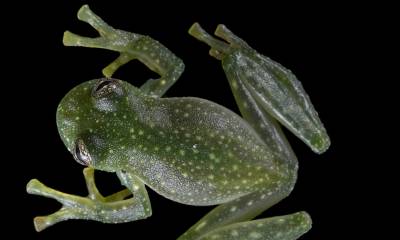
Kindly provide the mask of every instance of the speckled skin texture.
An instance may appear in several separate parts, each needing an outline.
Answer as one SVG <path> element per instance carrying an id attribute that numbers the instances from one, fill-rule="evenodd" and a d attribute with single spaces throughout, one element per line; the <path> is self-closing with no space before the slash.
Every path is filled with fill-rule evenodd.
<path id="1" fill-rule="evenodd" d="M 256 220 L 252 219 L 290 194 L 296 182 L 298 165 L 296 157 L 281 130 L 278 122 L 286 127 L 318 153 L 325 151 L 329 146 L 329 138 L 310 101 L 300 83 L 291 72 L 272 60 L 259 54 L 221 24 L 215 33 L 230 44 L 213 38 L 196 24 L 189 30 L 190 34 L 211 46 L 210 54 L 221 61 L 242 117 L 222 106 L 204 99 L 191 97 L 179 98 L 161 98 L 179 77 L 184 68 L 183 62 L 160 43 L 148 37 L 115 29 L 107 25 L 85 5 L 78 13 L 78 18 L 91 24 L 101 35 L 97 38 L 85 38 L 66 31 L 63 42 L 68 46 L 79 46 L 103 48 L 120 52 L 120 56 L 102 71 L 106 77 L 85 82 L 70 90 L 60 103 L 57 110 L 57 124 L 60 135 L 65 145 L 79 163 L 89 167 L 83 170 L 90 196 L 83 197 L 62 193 L 47 187 L 35 179 L 29 182 L 27 188 L 29 193 L 55 198 L 64 205 L 59 211 L 48 216 L 35 218 L 35 227 L 39 231 L 58 222 L 70 219 L 84 219 L 110 223 L 128 222 L 149 217 L 152 213 L 150 201 L 145 186 L 174 201 L 191 205 L 219 205 L 181 236 L 179 240 L 212 239 L 296 239 L 311 228 L 311 218 L 304 212 L 283 216 Z M 150 80 L 139 88 L 121 80 L 111 78 L 112 74 L 122 65 L 135 58 L 160 75 L 160 79 Z M 116 173 L 122 183 L 127 189 L 104 198 L 96 188 L 93 175 L 94 169 Z"/>
<path id="2" fill-rule="evenodd" d="M 269 148 L 249 125 L 235 113 L 215 103 L 200 98 L 154 98 L 144 94 L 140 90 L 126 82 L 115 80 L 121 90 L 121 95 L 113 94 L 103 99 L 94 100 L 91 93 L 100 80 L 93 80 L 82 84 L 71 90 L 60 103 L 57 113 L 57 126 L 64 142 L 70 151 L 74 151 L 75 139 L 82 139 L 92 158 L 91 167 L 107 171 L 126 170 L 143 180 L 145 184 L 166 197 L 179 202 L 196 205 L 211 205 L 223 203 L 262 189 L 274 189 L 282 186 L 279 182 L 288 182 L 295 174 L 284 161 L 274 155 Z M 248 169 L 245 175 L 243 169 Z"/>

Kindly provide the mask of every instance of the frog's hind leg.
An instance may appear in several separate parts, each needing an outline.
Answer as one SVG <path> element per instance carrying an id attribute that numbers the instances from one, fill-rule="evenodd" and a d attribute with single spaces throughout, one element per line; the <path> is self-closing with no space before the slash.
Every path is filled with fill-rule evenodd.
<path id="1" fill-rule="evenodd" d="M 215 35 L 227 41 L 229 45 L 222 41 L 214 38 L 206 33 L 198 24 L 194 24 L 189 31 L 190 34 L 211 46 L 210 54 L 220 60 L 233 91 L 240 85 L 244 85 L 246 89 L 257 102 L 258 108 L 272 116 L 295 135 L 308 145 L 314 152 L 321 153 L 327 150 L 330 144 L 330 139 L 311 102 L 301 83 L 292 72 L 273 60 L 258 53 L 245 42 L 234 34 L 223 25 L 218 25 Z"/>
<path id="2" fill-rule="evenodd" d="M 231 89 L 240 112 L 242 116 L 252 127 L 266 144 L 266 147 L 270 149 L 282 163 L 288 164 L 288 168 L 293 170 L 294 178 L 298 168 L 298 163 L 297 158 L 283 132 L 278 122 L 264 109 L 253 95 L 244 82 L 239 79 L 229 78 L 228 77 Z"/>
<path id="3" fill-rule="evenodd" d="M 297 159 L 286 138 L 283 133 L 279 124 L 260 104 L 252 94 L 245 83 L 240 78 L 228 77 L 229 82 L 236 102 L 243 117 L 256 131 L 270 149 L 283 161 L 285 161 L 290 164 L 292 169 L 297 169 Z M 189 34 L 211 46 L 210 54 L 216 58 L 221 59 L 228 54 L 238 48 L 249 48 L 249 46 L 241 39 L 235 35 L 222 24 L 218 25 L 215 32 L 216 36 L 220 37 L 229 43 L 224 42 L 213 37 L 203 30 L 199 24 L 195 22 L 189 30 Z M 234 71 L 229 71 L 230 73 L 234 74 Z"/>
<path id="4" fill-rule="evenodd" d="M 230 80 L 231 88 L 240 111 L 244 119 L 253 127 L 260 137 L 266 143 L 265 147 L 270 149 L 276 156 L 278 161 L 289 171 L 285 174 L 289 177 L 276 187 L 265 186 L 265 190 L 260 190 L 230 202 L 224 204 L 217 207 L 199 221 L 184 234 L 178 240 L 207 239 L 234 239 L 295 239 L 310 228 L 311 222 L 307 214 L 303 213 L 294 216 L 302 216 L 301 220 L 297 224 L 277 225 L 278 218 L 249 221 L 287 196 L 292 190 L 297 177 L 297 159 L 286 139 L 279 125 L 265 109 L 261 107 L 247 87 L 243 82 Z M 233 34 L 222 25 L 219 25 L 216 31 L 216 35 L 227 41 L 228 43 L 222 41 L 214 38 L 206 33 L 198 24 L 194 24 L 189 31 L 190 34 L 205 42 L 211 46 L 210 54 L 220 59 L 231 53 L 236 48 L 247 48 L 247 44 Z M 292 215 L 281 217 L 290 219 Z M 261 229 L 257 229 L 257 225 L 265 227 Z M 272 236 L 274 231 L 277 236 Z M 266 235 L 269 231 L 271 235 Z M 285 232 L 286 235 L 281 235 Z"/>
<path id="5" fill-rule="evenodd" d="M 84 197 L 63 193 L 48 187 L 35 179 L 31 180 L 27 185 L 27 192 L 31 194 L 39 195 L 55 199 L 63 205 L 60 210 L 47 216 L 41 216 L 34 219 L 35 230 L 40 231 L 59 222 L 71 219 L 78 219 L 93 220 L 108 223 L 118 223 L 132 221 L 142 219 L 151 215 L 151 209 L 149 200 L 144 186 L 139 179 L 131 178 L 124 183 L 129 183 L 130 188 L 121 191 L 106 197 L 102 196 L 95 185 L 94 178 L 94 169 L 90 168 L 84 168 L 84 174 L 89 195 Z M 133 196 L 127 199 L 126 198 L 133 194 Z"/>
<path id="6" fill-rule="evenodd" d="M 279 218 L 264 219 L 249 221 L 287 196 L 291 191 L 290 186 L 283 185 L 279 187 L 266 190 L 258 191 L 221 205 L 215 208 L 201 219 L 180 237 L 178 240 L 219 239 L 251 239 L 247 235 L 263 237 L 259 239 L 285 239 L 287 238 L 266 238 L 268 232 L 278 234 L 279 232 L 292 231 L 292 238 L 287 239 L 294 239 L 307 231 L 311 226 L 311 221 L 309 217 L 306 213 L 299 213 L 298 217 L 300 217 L 296 223 L 285 224 L 279 225 L 275 224 Z M 227 238 L 222 238 L 227 234 L 234 234 Z M 291 218 L 290 215 L 282 219 Z M 283 220 L 279 220 L 278 223 L 283 222 Z"/>
<path id="7" fill-rule="evenodd" d="M 167 48 L 157 41 L 147 36 L 116 29 L 110 26 L 89 9 L 88 5 L 84 5 L 78 12 L 78 19 L 88 23 L 97 30 L 100 36 L 95 38 L 85 37 L 67 31 L 64 33 L 63 42 L 65 46 L 77 46 L 106 49 L 115 51 L 120 53 L 119 57 L 103 69 L 103 74 L 107 77 L 111 77 L 118 68 L 132 60 L 137 59 L 147 66 L 147 67 L 161 76 L 157 79 L 150 79 L 140 87 L 143 92 L 156 97 L 161 97 L 178 79 L 184 70 L 184 64 L 182 60 L 176 56 Z"/>
<path id="8" fill-rule="evenodd" d="M 259 239 L 272 240 L 293 240 L 297 239 L 311 228 L 311 220 L 308 214 L 304 212 L 299 212 L 293 214 L 262 219 L 238 223 L 233 224 L 211 231 L 198 239 L 201 240 L 226 239 L 239 240 Z"/>

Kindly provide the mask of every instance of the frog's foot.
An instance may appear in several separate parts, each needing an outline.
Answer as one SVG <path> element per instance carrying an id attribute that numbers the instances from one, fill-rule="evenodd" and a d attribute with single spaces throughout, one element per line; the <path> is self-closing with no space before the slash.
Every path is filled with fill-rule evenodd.
<path id="1" fill-rule="evenodd" d="M 198 23 L 194 23 L 189 30 L 189 34 L 201 41 L 207 43 L 211 48 L 209 54 L 219 60 L 221 60 L 226 55 L 230 53 L 235 49 L 240 48 L 250 48 L 247 43 L 232 33 L 225 25 L 221 24 L 218 25 L 215 31 L 215 35 L 226 41 L 226 42 L 220 40 L 212 36 L 205 31 Z"/>
<path id="2" fill-rule="evenodd" d="M 111 77 L 114 72 L 121 66 L 127 63 L 135 58 L 134 53 L 130 53 L 128 45 L 132 45 L 133 42 L 142 38 L 140 34 L 131 33 L 116 29 L 110 26 L 99 17 L 91 11 L 88 5 L 83 5 L 78 12 L 78 19 L 87 23 L 97 30 L 100 36 L 93 38 L 81 36 L 68 31 L 64 32 L 63 42 L 65 46 L 79 46 L 95 48 L 100 48 L 112 50 L 120 52 L 120 56 L 113 62 L 103 69 L 103 72 L 106 77 Z"/>
<path id="3" fill-rule="evenodd" d="M 117 29 L 113 28 L 105 22 L 90 9 L 88 5 L 83 5 L 78 12 L 78 19 L 87 23 L 97 30 L 100 36 L 95 38 L 81 36 L 68 31 L 64 32 L 63 42 L 65 46 L 77 46 L 95 48 L 100 48 L 115 51 L 120 53 L 119 57 L 102 70 L 104 76 L 109 78 L 122 66 L 126 64 L 130 61 L 136 59 L 140 61 L 153 71 L 161 76 L 157 79 L 151 79 L 142 86 L 141 90 L 150 95 L 158 97 L 162 96 L 177 80 L 184 70 L 184 63 L 164 46 L 150 37 Z"/>
<path id="4" fill-rule="evenodd" d="M 94 178 L 94 169 L 90 168 L 84 169 L 84 174 L 89 194 L 85 197 L 68 194 L 55 190 L 46 186 L 36 179 L 32 179 L 27 185 L 27 192 L 31 194 L 39 195 L 57 200 L 63 205 L 60 210 L 47 216 L 34 217 L 34 225 L 36 230 L 40 231 L 59 222 L 71 219 L 79 219 L 94 220 L 106 223 L 117 223 L 131 221 L 144 218 L 150 215 L 144 209 L 143 204 L 134 197 L 125 200 L 132 193 L 127 189 L 123 190 L 107 197 L 102 196 L 95 185 Z"/>

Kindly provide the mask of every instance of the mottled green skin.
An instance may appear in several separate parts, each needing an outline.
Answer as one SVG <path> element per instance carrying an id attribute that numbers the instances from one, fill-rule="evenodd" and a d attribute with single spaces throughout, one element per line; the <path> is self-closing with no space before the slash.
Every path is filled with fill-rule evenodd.
<path id="1" fill-rule="evenodd" d="M 57 126 L 62 140 L 77 161 L 86 166 L 84 173 L 89 195 L 82 197 L 59 192 L 44 185 L 34 178 L 27 185 L 28 193 L 54 198 L 64 205 L 60 210 L 48 216 L 35 217 L 34 222 L 36 230 L 40 231 L 56 223 L 70 219 L 81 219 L 94 220 L 106 223 L 118 223 L 139 220 L 151 216 L 152 212 L 145 185 L 171 200 L 192 205 L 219 205 L 177 239 L 186 240 L 223 239 L 228 240 L 250 239 L 295 240 L 311 228 L 311 218 L 304 212 L 283 216 L 256 220 L 252 219 L 290 194 L 297 179 L 298 162 L 278 123 L 286 127 L 318 153 L 325 151 L 330 145 L 329 138 L 315 110 L 300 83 L 291 72 L 272 60 L 259 54 L 221 24 L 217 27 L 215 34 L 229 43 L 211 37 L 196 23 L 189 29 L 190 34 L 211 46 L 210 54 L 221 61 L 242 117 L 224 107 L 210 101 L 193 97 L 177 98 L 161 98 L 179 77 L 184 68 L 183 62 L 159 42 L 148 37 L 112 28 L 96 15 L 85 5 L 78 11 L 78 18 L 92 25 L 101 35 L 96 38 L 86 38 L 66 31 L 63 41 L 66 46 L 81 46 L 107 49 L 120 52 L 120 56 L 102 71 L 106 78 L 84 82 L 69 91 L 59 104 L 57 111 Z M 135 58 L 160 75 L 159 79 L 150 80 L 138 88 L 124 81 L 110 78 L 119 67 Z M 106 197 L 101 195 L 94 182 L 94 169 L 115 172 L 126 189 Z"/>
<path id="2" fill-rule="evenodd" d="M 301 83 L 292 72 L 276 62 L 265 56 L 259 54 L 252 49 L 242 49 L 233 52 L 223 59 L 222 64 L 225 72 L 233 88 L 238 87 L 238 84 L 242 84 L 250 91 L 252 95 L 266 110 L 270 114 L 302 140 L 316 153 L 322 153 L 328 149 L 330 145 L 330 140 L 323 125 L 318 116 L 307 94 L 304 90 Z"/>
<path id="3" fill-rule="evenodd" d="M 75 140 L 79 138 L 86 144 L 93 161 L 91 166 L 96 169 L 115 172 L 119 170 L 124 170 L 137 176 L 147 185 L 166 197 L 179 202 L 195 205 L 210 205 L 222 203 L 259 190 L 277 188 L 279 184 L 287 184 L 290 189 L 296 173 L 282 160 L 272 154 L 270 150 L 251 127 L 235 113 L 215 103 L 200 98 L 152 98 L 127 82 L 119 81 L 123 94 L 115 94 L 99 99 L 93 98 L 91 94 L 98 81 L 94 80 L 82 84 L 71 90 L 62 100 L 57 110 L 57 124 L 60 135 L 69 150 L 73 152 Z"/>

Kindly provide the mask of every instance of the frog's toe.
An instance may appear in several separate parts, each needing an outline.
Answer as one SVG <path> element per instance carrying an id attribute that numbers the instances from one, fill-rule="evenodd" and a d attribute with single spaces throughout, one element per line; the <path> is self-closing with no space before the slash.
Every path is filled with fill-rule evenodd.
<path id="1" fill-rule="evenodd" d="M 39 181 L 37 179 L 33 179 L 29 181 L 26 187 L 26 189 L 27 193 L 31 194 L 35 194 L 36 195 L 40 192 L 39 190 L 43 184 Z"/>
<path id="2" fill-rule="evenodd" d="M 37 216 L 39 217 L 35 217 L 33 221 L 34 222 L 34 226 L 36 231 L 39 232 L 55 224 L 56 222 L 52 219 L 55 219 L 48 216 Z M 61 220 L 57 221 L 58 222 Z"/>
<path id="3" fill-rule="evenodd" d="M 201 27 L 199 23 L 194 23 L 190 28 L 188 32 L 190 35 L 203 42 L 211 46 L 212 50 L 208 52 L 210 53 L 210 55 L 216 58 L 221 60 L 225 55 L 230 53 L 232 50 L 231 46 L 227 43 L 216 38 L 215 38 L 209 34 Z"/>
<path id="4" fill-rule="evenodd" d="M 47 227 L 48 227 L 48 222 L 46 221 L 46 217 L 41 216 L 39 217 L 35 217 L 34 220 L 34 226 L 36 231 L 39 232 L 43 230 Z"/>
<path id="5" fill-rule="evenodd" d="M 223 39 L 229 43 L 230 43 L 231 46 L 237 48 L 250 48 L 247 43 L 237 36 L 224 25 L 223 24 L 219 24 L 216 29 L 214 33 L 217 36 Z"/>
<path id="6" fill-rule="evenodd" d="M 84 219 L 85 213 L 86 212 L 76 208 L 62 207 L 61 209 L 54 213 L 46 216 L 39 216 L 34 218 L 34 226 L 36 231 L 39 232 L 59 222 L 71 219 Z"/>

